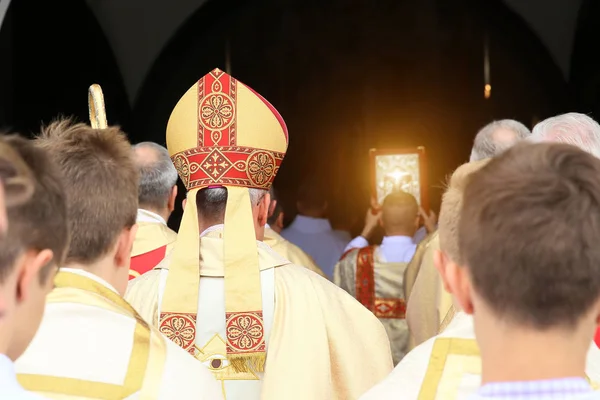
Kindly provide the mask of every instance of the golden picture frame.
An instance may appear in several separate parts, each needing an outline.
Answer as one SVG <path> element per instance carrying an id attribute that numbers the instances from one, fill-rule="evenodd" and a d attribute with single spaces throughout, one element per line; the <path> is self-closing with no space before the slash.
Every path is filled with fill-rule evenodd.
<path id="1" fill-rule="evenodd" d="M 410 149 L 370 149 L 371 183 L 372 200 L 379 206 L 383 203 L 384 197 L 395 191 L 401 190 L 412 194 L 416 199 L 419 205 L 428 212 L 429 208 L 429 202 L 427 186 L 426 155 L 424 146 Z"/>

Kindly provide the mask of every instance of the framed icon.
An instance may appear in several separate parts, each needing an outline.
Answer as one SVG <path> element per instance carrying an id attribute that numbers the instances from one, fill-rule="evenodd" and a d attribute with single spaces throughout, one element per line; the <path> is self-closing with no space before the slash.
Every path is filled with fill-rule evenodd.
<path id="1" fill-rule="evenodd" d="M 395 191 L 404 191 L 413 195 L 420 206 L 427 211 L 429 210 L 429 202 L 427 186 L 427 180 L 425 148 L 421 146 L 411 149 L 384 150 L 374 149 L 370 150 L 372 200 L 379 206 L 380 206 L 387 195 Z"/>

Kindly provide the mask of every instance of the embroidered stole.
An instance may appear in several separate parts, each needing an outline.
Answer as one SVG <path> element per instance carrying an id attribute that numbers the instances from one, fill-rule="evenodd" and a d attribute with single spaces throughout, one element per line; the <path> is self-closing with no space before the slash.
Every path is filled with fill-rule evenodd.
<path id="1" fill-rule="evenodd" d="M 375 283 L 374 268 L 375 264 L 374 255 L 374 246 L 369 246 L 360 249 L 357 254 L 356 271 L 356 299 L 368 309 L 373 312 L 376 317 L 383 318 L 404 319 L 406 311 L 406 304 L 404 299 L 396 298 L 377 298 L 375 291 Z"/>

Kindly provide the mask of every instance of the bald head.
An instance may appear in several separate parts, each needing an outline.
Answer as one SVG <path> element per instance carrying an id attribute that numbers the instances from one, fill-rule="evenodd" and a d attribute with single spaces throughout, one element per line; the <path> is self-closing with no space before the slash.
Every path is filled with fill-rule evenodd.
<path id="1" fill-rule="evenodd" d="M 483 127 L 476 135 L 470 159 L 470 161 L 476 161 L 497 156 L 514 145 L 518 142 L 525 139 L 531 134 L 528 128 L 521 123 L 517 121 L 509 119 L 505 119 L 492 122 Z"/>
<path id="2" fill-rule="evenodd" d="M 170 206 L 170 198 L 173 197 L 173 191 L 177 181 L 177 172 L 171 160 L 167 149 L 153 142 L 143 142 L 133 146 L 135 162 L 140 174 L 139 193 L 139 204 L 140 208 L 162 213 Z"/>
<path id="3" fill-rule="evenodd" d="M 418 219 L 419 211 L 417 202 L 414 196 L 408 193 L 401 191 L 390 193 L 385 198 L 382 207 L 382 214 L 381 219 L 383 227 L 387 236 L 394 236 L 398 235 L 407 236 L 413 236 L 418 226 Z"/>

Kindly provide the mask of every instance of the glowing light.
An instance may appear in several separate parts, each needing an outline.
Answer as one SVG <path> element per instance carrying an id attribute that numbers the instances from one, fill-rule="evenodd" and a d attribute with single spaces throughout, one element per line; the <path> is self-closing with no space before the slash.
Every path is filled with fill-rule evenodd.
<path id="1" fill-rule="evenodd" d="M 484 88 L 484 95 L 485 99 L 489 99 L 491 96 L 491 89 L 492 89 L 490 84 L 486 84 Z"/>

